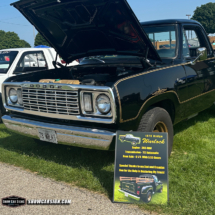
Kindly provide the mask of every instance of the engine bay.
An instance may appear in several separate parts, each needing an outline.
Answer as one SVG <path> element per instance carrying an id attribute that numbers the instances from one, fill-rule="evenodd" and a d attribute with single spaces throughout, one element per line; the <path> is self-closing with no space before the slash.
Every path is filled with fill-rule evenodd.
<path id="1" fill-rule="evenodd" d="M 100 68 L 102 67 L 85 68 L 87 69 L 75 67 L 73 68 L 72 68 L 70 72 L 74 78 L 75 80 L 79 80 L 81 85 L 90 85 L 101 86 L 110 85 L 107 83 L 112 83 L 117 81 L 117 80 L 125 77 L 139 72 L 143 70 L 141 67 L 141 69 L 136 67 L 137 68 L 121 67 L 106 67 Z"/>
<path id="2" fill-rule="evenodd" d="M 31 82 L 48 83 L 71 84 L 76 85 L 80 85 L 103 86 L 111 86 L 118 80 L 144 71 L 143 67 L 137 67 L 139 66 L 133 67 L 115 66 L 111 66 L 105 65 L 107 66 L 75 66 L 68 68 L 60 68 L 51 70 L 32 72 L 34 73 L 27 73 L 24 75 L 16 76 L 11 79 L 12 82 Z"/>

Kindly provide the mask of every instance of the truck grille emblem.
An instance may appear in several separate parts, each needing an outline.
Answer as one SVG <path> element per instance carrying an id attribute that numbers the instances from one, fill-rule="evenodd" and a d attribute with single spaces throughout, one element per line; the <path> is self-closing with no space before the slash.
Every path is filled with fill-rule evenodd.
<path id="1" fill-rule="evenodd" d="M 26 84 L 22 86 L 25 87 L 36 88 L 51 89 L 62 89 L 63 87 L 64 86 L 52 85 L 48 85 L 44 84 L 46 85 L 42 84 L 41 85 L 39 84 Z"/>

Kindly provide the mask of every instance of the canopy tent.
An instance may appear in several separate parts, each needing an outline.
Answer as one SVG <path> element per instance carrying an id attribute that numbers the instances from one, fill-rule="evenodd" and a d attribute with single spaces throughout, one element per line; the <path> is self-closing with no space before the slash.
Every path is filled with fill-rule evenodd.
<path id="1" fill-rule="evenodd" d="M 39 45 L 37 46 L 33 47 L 35 48 L 50 48 L 50 47 L 43 45 Z"/>

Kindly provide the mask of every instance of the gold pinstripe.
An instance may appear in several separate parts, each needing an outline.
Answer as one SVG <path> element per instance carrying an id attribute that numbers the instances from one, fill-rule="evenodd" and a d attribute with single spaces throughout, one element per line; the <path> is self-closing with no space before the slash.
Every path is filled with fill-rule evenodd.
<path id="1" fill-rule="evenodd" d="M 153 96 L 145 101 L 141 107 L 136 117 L 127 120 L 123 120 L 122 117 L 122 112 L 121 101 L 119 93 L 117 86 L 120 82 L 136 77 L 144 75 L 155 72 L 166 69 L 170 68 L 179 67 L 177 66 L 182 66 L 190 64 L 190 62 L 187 63 L 179 64 L 171 66 L 165 67 L 164 67 L 157 69 L 146 72 L 140 73 L 136 75 L 131 76 L 121 79 L 114 84 L 114 86 L 116 90 L 117 95 L 119 103 L 120 115 L 120 123 L 122 123 L 130 121 L 137 119 L 143 108 L 147 102 L 158 95 L 154 96 Z M 215 89 L 212 90 L 207 92 L 206 92 L 194 97 L 189 99 L 182 102 L 180 100 L 177 93 L 174 91 L 170 91 L 162 93 L 162 94 L 169 93 L 174 93 L 177 97 L 180 104 L 182 104 L 189 101 L 206 94 L 211 92 L 214 91 L 215 91 Z M 215 57 L 211 58 L 206 59 L 209 60 L 215 59 Z M 196 62 L 200 62 L 202 61 L 198 61 Z M 203 61 L 205 61 L 204 59 Z M 160 93 L 159 95 L 161 95 Z"/>

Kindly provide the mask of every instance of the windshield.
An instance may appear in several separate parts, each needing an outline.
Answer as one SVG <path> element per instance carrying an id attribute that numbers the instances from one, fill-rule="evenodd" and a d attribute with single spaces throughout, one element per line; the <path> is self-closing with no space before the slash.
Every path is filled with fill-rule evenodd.
<path id="1" fill-rule="evenodd" d="M 8 71 L 14 60 L 18 53 L 18 51 L 0 51 L 0 73 L 6 74 Z"/>
<path id="2" fill-rule="evenodd" d="M 147 26 L 143 26 L 145 33 L 146 33 L 153 44 L 158 53 L 161 58 L 172 58 L 176 56 L 176 43 L 177 45 L 176 36 L 176 30 L 175 26 L 171 25 L 167 26 L 153 26 L 149 27 Z"/>
<path id="3" fill-rule="evenodd" d="M 161 25 L 163 26 L 143 26 L 143 28 L 145 32 L 148 36 L 150 40 L 159 54 L 160 58 L 172 58 L 176 57 L 177 40 L 176 31 L 176 27 L 173 25 L 167 25 L 165 26 Z M 140 63 L 139 59 L 135 56 L 121 55 L 98 55 L 100 56 L 96 56 L 86 57 L 82 59 L 78 59 L 81 64 L 90 61 L 90 63 L 113 63 L 119 60 L 124 61 L 123 63 Z"/>

